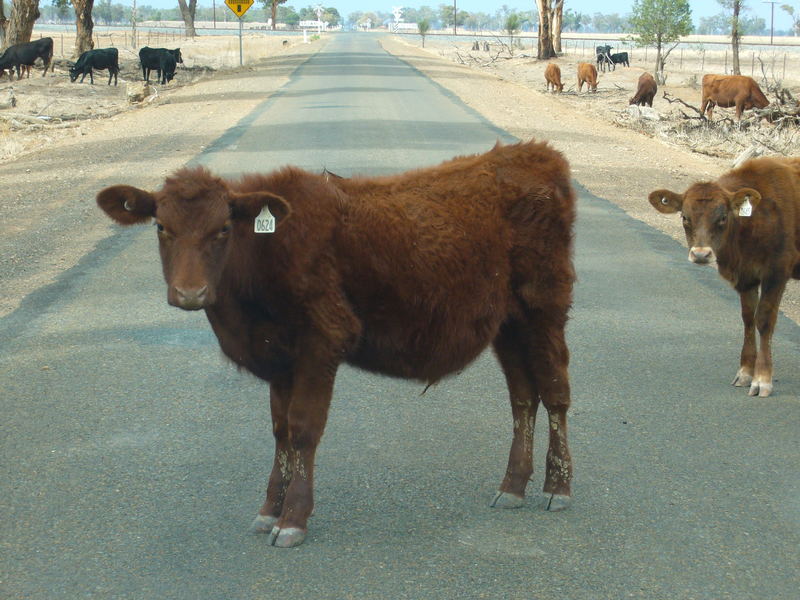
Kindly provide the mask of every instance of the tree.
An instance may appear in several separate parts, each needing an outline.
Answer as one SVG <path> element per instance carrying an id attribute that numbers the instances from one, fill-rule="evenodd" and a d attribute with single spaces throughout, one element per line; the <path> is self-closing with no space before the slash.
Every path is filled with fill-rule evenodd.
<path id="1" fill-rule="evenodd" d="M 197 0 L 189 0 L 189 4 L 187 5 L 186 0 L 178 0 L 179 7 L 185 26 L 185 35 L 192 38 L 196 37 L 196 32 L 194 24 Z"/>
<path id="2" fill-rule="evenodd" d="M 93 29 L 94 23 L 92 17 L 92 13 L 94 6 L 94 0 L 52 0 L 53 4 L 61 14 L 72 3 L 76 19 L 76 37 L 75 46 L 73 50 L 73 57 L 77 57 L 84 52 L 94 48 L 93 33 Z"/>
<path id="3" fill-rule="evenodd" d="M 559 53 L 562 51 L 561 42 L 561 35 L 563 19 L 563 14 L 564 0 L 552 0 L 551 13 L 551 28 L 553 39 L 553 45 L 555 53 Z"/>
<path id="4" fill-rule="evenodd" d="M 730 20 L 731 26 L 731 38 L 733 61 L 733 74 L 741 76 L 739 56 L 739 45 L 741 37 L 740 24 L 739 16 L 742 9 L 746 9 L 743 0 L 716 0 L 720 5 L 732 11 L 732 15 Z"/>
<path id="5" fill-rule="evenodd" d="M 520 16 L 516 13 L 510 13 L 506 19 L 504 25 L 504 29 L 507 33 L 509 37 L 509 52 L 513 54 L 513 38 L 521 29 L 523 22 Z"/>
<path id="6" fill-rule="evenodd" d="M 797 36 L 800 31 L 800 13 L 796 13 L 795 8 L 788 4 L 784 4 L 780 6 L 782 10 L 789 14 L 792 19 L 793 23 L 792 30 L 794 35 Z"/>
<path id="7" fill-rule="evenodd" d="M 427 19 L 422 19 L 417 22 L 418 31 L 421 36 L 422 40 L 422 46 L 425 47 L 425 37 L 428 32 L 430 28 L 430 25 Z"/>
<path id="8" fill-rule="evenodd" d="M 276 30 L 277 14 L 279 5 L 283 4 L 288 0 L 261 0 L 265 7 L 270 6 L 270 17 L 272 25 L 271 26 L 272 30 Z"/>
<path id="9" fill-rule="evenodd" d="M 0 0 L 0 48 L 3 48 L 5 45 L 6 32 L 6 28 L 8 21 L 5 16 L 4 9 L 4 0 Z"/>
<path id="10" fill-rule="evenodd" d="M 537 58 L 542 59 L 547 59 L 555 57 L 556 53 L 554 48 L 551 18 L 553 0 L 536 0 L 539 17 L 539 32 L 538 39 Z"/>
<path id="11" fill-rule="evenodd" d="M 29 42 L 31 37 L 34 24 L 40 15 L 38 7 L 39 0 L 15 0 L 12 5 L 10 18 L 6 24 L 5 31 L 4 47 L 19 43 Z"/>
<path id="12" fill-rule="evenodd" d="M 633 30 L 638 36 L 635 41 L 640 46 L 652 45 L 656 47 L 656 55 L 655 76 L 660 85 L 665 83 L 664 67 L 668 56 L 678 44 L 681 36 L 690 34 L 692 30 L 691 9 L 687 0 L 634 0 L 630 21 Z M 674 44 L 664 51 L 665 46 L 672 43 Z"/>
<path id="13" fill-rule="evenodd" d="M 576 32 L 582 29 L 589 19 L 588 15 L 576 12 L 571 9 L 567 9 L 563 15 L 563 21 L 562 28 L 563 30 Z"/>

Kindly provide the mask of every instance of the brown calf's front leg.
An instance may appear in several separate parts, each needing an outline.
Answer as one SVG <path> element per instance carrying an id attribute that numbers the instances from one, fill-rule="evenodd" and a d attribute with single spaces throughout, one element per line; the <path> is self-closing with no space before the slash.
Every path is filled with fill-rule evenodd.
<path id="1" fill-rule="evenodd" d="M 751 385 L 755 366 L 757 353 L 755 319 L 755 315 L 759 300 L 758 286 L 755 286 L 745 291 L 740 291 L 741 315 L 744 327 L 744 338 L 740 358 L 740 367 L 731 385 L 739 387 L 746 387 Z"/>
<path id="2" fill-rule="evenodd" d="M 307 530 L 307 522 L 313 511 L 313 481 L 315 454 L 326 423 L 332 395 L 336 369 L 335 364 L 330 361 L 316 359 L 312 350 L 303 353 L 294 370 L 287 415 L 288 439 L 288 470 L 292 477 L 286 486 L 285 478 L 279 478 L 280 486 L 275 491 L 275 502 L 271 507 L 274 513 L 278 507 L 279 493 L 285 485 L 280 513 L 270 533 L 269 542 L 276 547 L 291 547 L 299 545 L 304 541 Z M 269 494 L 265 507 L 270 508 Z"/>
<path id="3" fill-rule="evenodd" d="M 778 309 L 786 284 L 785 280 L 779 281 L 766 281 L 761 284 L 761 295 L 756 312 L 756 324 L 759 334 L 759 347 L 756 360 L 754 377 L 749 392 L 750 396 L 768 397 L 773 390 L 772 377 L 772 365 L 771 342 L 778 314 Z"/>
<path id="4" fill-rule="evenodd" d="M 270 385 L 270 400 L 273 429 L 273 433 L 275 440 L 275 453 L 272 471 L 268 483 L 266 499 L 252 525 L 253 532 L 271 534 L 281 514 L 287 489 L 292 477 L 288 429 L 288 415 L 291 387 L 289 380 L 284 381 L 273 381 Z"/>

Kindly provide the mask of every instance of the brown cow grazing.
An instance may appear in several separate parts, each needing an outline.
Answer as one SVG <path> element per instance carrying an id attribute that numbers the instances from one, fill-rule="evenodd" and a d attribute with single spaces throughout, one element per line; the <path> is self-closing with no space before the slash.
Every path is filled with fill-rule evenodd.
<path id="1" fill-rule="evenodd" d="M 744 338 L 739 369 L 733 382 L 737 386 L 750 386 L 749 395 L 769 396 L 773 389 L 771 342 L 781 298 L 789 278 L 800 279 L 800 158 L 761 158 L 748 161 L 725 174 L 716 181 L 696 183 L 681 195 L 664 189 L 649 194 L 649 202 L 661 213 L 681 212 L 689 250 L 689 260 L 698 264 L 708 264 L 715 255 L 720 275 L 728 281 L 740 295 L 744 333 Z M 757 350 L 755 332 L 757 327 L 760 337 L 760 346 Z"/>
<path id="2" fill-rule="evenodd" d="M 654 97 L 657 91 L 657 84 L 655 78 L 649 73 L 645 72 L 640 75 L 638 82 L 636 94 L 629 100 L 629 105 L 647 106 L 652 107 Z"/>
<path id="3" fill-rule="evenodd" d="M 561 81 L 561 72 L 559 66 L 554 63 L 549 63 L 546 68 L 544 74 L 546 81 L 546 88 L 549 93 L 552 84 L 553 92 L 563 92 L 563 84 Z"/>
<path id="4" fill-rule="evenodd" d="M 707 114 L 711 120 L 714 106 L 726 108 L 736 107 L 736 119 L 740 120 L 744 110 L 754 108 L 764 108 L 769 105 L 769 101 L 760 89 L 757 83 L 751 77 L 739 75 L 723 75 L 707 74 L 703 76 L 702 83 L 701 114 Z"/>
<path id="5" fill-rule="evenodd" d="M 580 94 L 583 83 L 587 83 L 587 90 L 596 92 L 597 88 L 597 70 L 593 64 L 589 63 L 578 63 L 577 67 L 578 71 L 578 90 Z"/>
<path id="6" fill-rule="evenodd" d="M 514 430 L 507 471 L 491 506 L 507 508 L 520 506 L 532 471 L 532 441 L 535 414 L 540 400 L 547 410 L 550 424 L 544 488 L 550 511 L 568 506 L 572 468 L 566 430 L 570 391 L 565 330 L 575 274 L 571 258 L 575 202 L 567 160 L 544 143 L 529 142 L 496 147 L 486 154 L 455 158 L 438 166 L 385 177 L 336 178 L 288 167 L 266 174 L 248 174 L 235 181 L 218 178 L 202 168 L 180 169 L 155 193 L 120 184 L 100 191 L 96 200 L 112 219 L 126 226 L 155 219 L 169 303 L 186 310 L 204 310 L 224 353 L 238 365 L 269 383 L 275 445 L 274 463 L 264 503 L 253 526 L 278 547 L 296 546 L 304 540 L 313 505 L 313 478 L 316 450 L 325 426 L 337 369 L 343 363 L 392 376 L 435 382 L 466 367 L 491 343 L 506 376 L 512 407 Z"/>

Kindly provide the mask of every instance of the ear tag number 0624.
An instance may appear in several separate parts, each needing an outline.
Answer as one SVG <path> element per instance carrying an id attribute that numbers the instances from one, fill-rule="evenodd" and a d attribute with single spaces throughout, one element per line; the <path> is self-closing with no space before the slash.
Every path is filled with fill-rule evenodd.
<path id="1" fill-rule="evenodd" d="M 256 218 L 254 224 L 254 233 L 271 233 L 275 232 L 276 222 L 274 217 L 271 213 L 266 204 Z"/>

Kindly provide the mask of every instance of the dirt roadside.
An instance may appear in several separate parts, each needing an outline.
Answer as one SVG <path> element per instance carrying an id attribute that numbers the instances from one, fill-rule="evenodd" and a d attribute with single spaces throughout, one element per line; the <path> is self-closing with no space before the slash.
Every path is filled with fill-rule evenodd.
<path id="1" fill-rule="evenodd" d="M 48 147 L 0 165 L 0 318 L 15 309 L 23 297 L 71 267 L 99 241 L 108 235 L 110 225 L 94 208 L 94 196 L 99 188 L 119 182 L 119 172 L 125 172 L 126 183 L 155 188 L 166 174 L 189 161 L 284 84 L 295 67 L 320 48 L 323 42 L 275 49 L 273 56 L 243 68 L 219 71 L 183 87 L 163 90 L 158 100 L 145 107 L 125 111 L 111 117 L 84 122 L 69 135 L 43 141 Z M 730 166 L 730 161 L 695 154 L 614 124 L 605 114 L 602 96 L 556 97 L 539 90 L 544 85 L 529 69 L 544 69 L 537 61 L 527 60 L 525 69 L 510 61 L 507 68 L 489 73 L 453 63 L 434 48 L 422 49 L 404 39 L 382 37 L 384 48 L 424 73 L 501 128 L 521 139 L 545 139 L 567 156 L 576 180 L 592 193 L 612 201 L 634 217 L 683 242 L 683 233 L 678 219 L 659 216 L 646 201 L 648 191 L 663 187 L 681 191 L 694 181 L 716 177 Z M 800 323 L 800 286 L 791 281 L 781 308 L 791 318 Z M 622 71 L 618 77 L 636 78 L 640 71 Z"/>
<path id="2" fill-rule="evenodd" d="M 545 61 L 525 60 L 527 68 L 520 68 L 520 61 L 509 61 L 507 65 L 494 68 L 490 72 L 457 64 L 444 58 L 452 53 L 452 48 L 426 42 L 425 50 L 406 38 L 391 37 L 381 40 L 385 49 L 407 62 L 458 97 L 497 126 L 524 140 L 532 138 L 548 141 L 565 155 L 570 163 L 573 176 L 587 190 L 616 204 L 631 216 L 667 234 L 685 245 L 685 238 L 679 217 L 659 215 L 646 200 L 650 191 L 661 188 L 683 192 L 692 182 L 716 178 L 731 167 L 731 160 L 709 157 L 676 147 L 615 124 L 608 107 L 610 103 L 626 105 L 642 69 L 620 69 L 616 77 L 626 77 L 628 88 L 624 93 L 605 97 L 586 94 L 582 96 L 561 96 L 545 93 L 543 73 Z M 800 324 L 800 282 L 790 280 L 781 305 L 782 312 Z M 654 107 L 663 109 L 665 102 L 654 103 Z"/>
<path id="3" fill-rule="evenodd" d="M 162 87 L 158 98 L 144 106 L 126 109 L 109 117 L 81 121 L 79 127 L 51 136 L 46 132 L 35 133 L 39 150 L 27 151 L 18 160 L 0 162 L 0 318 L 12 312 L 31 291 L 50 283 L 61 273 L 73 267 L 101 239 L 109 235 L 110 223 L 95 209 L 94 196 L 104 186 L 120 183 L 120 174 L 124 174 L 126 183 L 152 189 L 158 186 L 165 176 L 198 155 L 284 84 L 295 69 L 322 45 L 318 42 L 277 49 L 274 56 L 261 59 L 244 67 L 210 73 L 188 85 Z M 102 74 L 94 86 L 73 84 L 70 93 L 83 93 L 105 97 L 111 94 L 124 97 L 124 91 L 112 91 Z M 71 85 L 65 74 L 58 72 L 45 78 L 32 78 L 33 96 L 41 94 L 41 85 L 56 86 L 56 90 Z M 23 93 L 30 80 L 13 83 Z M 28 144 L 31 133 L 17 136 Z M 10 138 L 17 134 L 5 132 Z"/>

